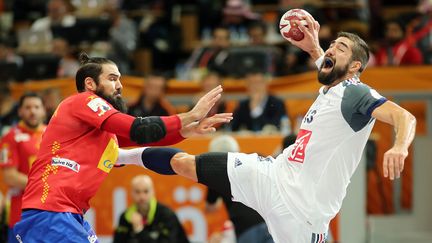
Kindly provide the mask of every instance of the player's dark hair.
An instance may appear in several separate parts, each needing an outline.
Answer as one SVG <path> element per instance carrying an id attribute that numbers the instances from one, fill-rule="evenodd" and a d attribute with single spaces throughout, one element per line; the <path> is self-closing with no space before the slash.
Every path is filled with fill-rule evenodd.
<path id="1" fill-rule="evenodd" d="M 41 100 L 42 104 L 44 104 L 43 100 L 41 96 L 34 92 L 28 92 L 24 94 L 20 97 L 18 104 L 18 107 L 21 108 L 27 98 L 37 98 Z"/>
<path id="2" fill-rule="evenodd" d="M 102 72 L 102 64 L 115 64 L 114 62 L 106 58 L 100 57 L 90 57 L 84 52 L 82 52 L 79 57 L 80 67 L 77 72 L 75 77 L 76 81 L 76 87 L 78 92 L 84 92 L 85 90 L 85 79 L 88 77 L 92 78 L 96 83 L 97 84 L 99 84 L 99 77 Z"/>
<path id="3" fill-rule="evenodd" d="M 337 36 L 338 38 L 340 37 L 344 37 L 350 39 L 354 44 L 352 48 L 352 55 L 351 60 L 354 61 L 359 61 L 361 62 L 361 66 L 358 72 L 361 73 L 366 67 L 369 60 L 369 48 L 366 42 L 356 34 L 352 33 L 344 32 L 339 32 Z"/>

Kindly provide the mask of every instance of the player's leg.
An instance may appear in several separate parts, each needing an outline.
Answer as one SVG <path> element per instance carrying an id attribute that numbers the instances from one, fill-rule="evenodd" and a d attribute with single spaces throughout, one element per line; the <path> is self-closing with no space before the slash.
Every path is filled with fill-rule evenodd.
<path id="1" fill-rule="evenodd" d="M 263 208 L 262 202 L 268 202 L 265 195 L 274 189 L 268 187 L 267 179 L 268 181 L 270 176 L 266 175 L 270 172 L 271 159 L 263 158 L 255 154 L 233 153 L 206 153 L 195 156 L 184 153 L 178 153 L 172 158 L 171 163 L 172 168 L 177 174 L 198 182 L 207 186 L 222 194 L 232 197 L 234 201 L 239 201 L 261 213 Z"/>
<path id="2" fill-rule="evenodd" d="M 304 221 L 298 219 L 292 214 L 292 210 L 297 210 L 294 208 L 289 208 L 283 201 L 280 194 L 276 191 L 272 191 L 274 192 L 270 194 L 268 199 L 272 202 L 271 207 L 267 210 L 267 214 L 263 216 L 263 217 L 274 240 L 276 242 L 294 243 L 301 242 L 324 243 L 326 238 L 325 232 L 317 232 L 312 229 L 311 225 Z M 272 187 L 277 187 L 277 184 L 272 184 Z"/>
<path id="3" fill-rule="evenodd" d="M 89 237 L 88 229 L 84 228 L 84 221 L 82 215 L 69 213 L 63 213 L 35 210 L 23 211 L 21 221 L 16 224 L 14 228 L 14 236 L 17 238 L 18 242 L 33 243 L 47 242 L 45 243 L 54 242 L 76 243 L 85 242 L 98 242 Z"/>

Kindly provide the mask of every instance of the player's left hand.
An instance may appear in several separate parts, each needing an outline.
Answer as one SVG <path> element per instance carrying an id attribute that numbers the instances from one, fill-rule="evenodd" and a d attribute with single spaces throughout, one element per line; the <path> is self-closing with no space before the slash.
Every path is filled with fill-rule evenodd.
<path id="1" fill-rule="evenodd" d="M 404 166 L 404 162 L 407 156 L 408 156 L 408 152 L 406 148 L 403 148 L 394 146 L 394 147 L 387 151 L 384 155 L 383 167 L 383 171 L 384 177 L 389 177 L 390 180 L 394 180 L 395 178 L 399 178 L 401 173 L 403 170 Z"/>
<path id="2" fill-rule="evenodd" d="M 210 110 L 214 105 L 220 98 L 223 90 L 221 85 L 219 85 L 200 98 L 196 105 L 193 107 L 191 111 L 188 111 L 196 118 L 194 119 L 198 121 L 202 119 L 207 115 Z"/>
<path id="3" fill-rule="evenodd" d="M 208 117 L 203 119 L 199 122 L 195 122 L 185 127 L 180 130 L 181 135 L 185 138 L 188 138 L 194 136 L 208 134 L 212 133 L 216 131 L 215 125 L 219 123 L 229 123 L 233 118 L 232 113 L 221 113 L 211 116 L 213 117 Z"/>

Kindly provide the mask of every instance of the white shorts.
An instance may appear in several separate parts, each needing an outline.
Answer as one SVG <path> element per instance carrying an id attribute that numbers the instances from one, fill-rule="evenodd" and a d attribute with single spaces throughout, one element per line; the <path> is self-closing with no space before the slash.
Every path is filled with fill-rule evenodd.
<path id="1" fill-rule="evenodd" d="M 294 243 L 318 243 L 325 242 L 326 232 L 313 232 L 305 222 L 298 220 L 292 215 L 291 210 L 295 210 L 287 207 L 283 202 L 276 185 L 275 176 L 272 167 L 275 163 L 275 159 L 271 157 L 262 157 L 257 154 L 228 153 L 227 172 L 230 183 L 233 200 L 240 202 L 256 210 L 264 219 L 275 242 Z"/>

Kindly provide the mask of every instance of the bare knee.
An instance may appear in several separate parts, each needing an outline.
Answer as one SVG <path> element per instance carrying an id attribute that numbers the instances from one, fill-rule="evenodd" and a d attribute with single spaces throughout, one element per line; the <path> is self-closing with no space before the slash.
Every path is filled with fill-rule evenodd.
<path id="1" fill-rule="evenodd" d="M 171 160 L 171 166 L 172 168 L 176 173 L 177 174 L 190 179 L 196 182 L 197 181 L 196 168 L 195 160 L 195 156 L 184 152 L 180 152 L 180 153 L 175 154 Z"/>

